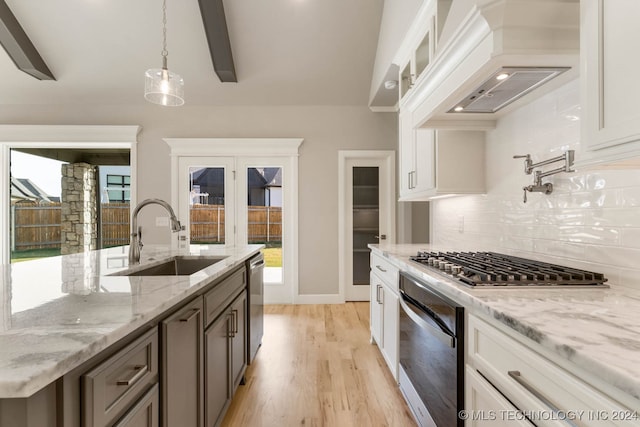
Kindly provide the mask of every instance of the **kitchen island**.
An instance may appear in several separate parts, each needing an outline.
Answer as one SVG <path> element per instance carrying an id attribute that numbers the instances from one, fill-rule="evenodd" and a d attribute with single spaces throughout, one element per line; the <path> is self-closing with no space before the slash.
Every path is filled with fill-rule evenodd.
<path id="1" fill-rule="evenodd" d="M 128 269 L 128 247 L 119 247 L 84 253 L 43 259 L 1 266 L 2 282 L 0 290 L 0 425 L 4 427 L 11 411 L 29 413 L 30 405 L 43 406 L 53 411 L 54 420 L 47 424 L 21 423 L 17 420 L 11 426 L 28 425 L 56 425 L 55 418 L 61 419 L 61 400 L 66 391 L 62 379 L 80 366 L 89 364 L 133 336 L 155 327 L 166 314 L 213 286 L 217 281 L 244 266 L 244 262 L 261 249 L 261 245 L 228 248 L 202 245 L 192 245 L 186 249 L 174 250 L 167 247 L 147 245 L 142 252 L 141 266 L 154 264 L 174 256 L 219 257 L 224 259 L 189 276 L 130 276 L 120 275 Z"/>
<path id="2" fill-rule="evenodd" d="M 493 287 L 478 289 L 464 285 L 450 277 L 408 259 L 419 251 L 439 250 L 428 245 L 370 245 L 375 256 L 380 256 L 401 270 L 427 282 L 431 288 L 461 304 L 466 308 L 467 380 L 478 372 L 485 378 L 495 375 L 490 382 L 504 394 L 503 387 L 511 387 L 506 370 L 516 371 L 510 366 L 511 360 L 503 354 L 515 354 L 523 348 L 522 357 L 528 357 L 530 353 L 545 366 L 541 372 L 558 369 L 554 379 L 566 394 L 571 394 L 571 381 L 577 380 L 581 389 L 591 388 L 601 394 L 591 394 L 601 401 L 605 398 L 630 410 L 628 419 L 623 421 L 622 425 L 640 425 L 640 368 L 638 352 L 640 348 L 640 291 L 610 283 L 610 288 L 574 289 L 559 286 L 532 289 Z M 474 406 L 473 397 L 468 394 L 467 409 L 479 409 Z M 613 418 L 614 411 L 609 410 L 601 416 Z M 571 380 L 565 384 L 559 379 L 566 374 Z M 553 394 L 551 384 L 543 393 Z"/>

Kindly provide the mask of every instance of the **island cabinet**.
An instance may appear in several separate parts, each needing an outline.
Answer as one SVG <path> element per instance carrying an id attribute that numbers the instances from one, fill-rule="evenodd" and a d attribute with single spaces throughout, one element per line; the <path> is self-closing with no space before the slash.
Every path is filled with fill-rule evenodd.
<path id="1" fill-rule="evenodd" d="M 590 150 L 598 150 L 598 157 L 617 156 L 621 158 L 637 156 L 640 151 L 640 106 L 637 101 L 640 96 L 640 87 L 637 83 L 638 56 L 629 53 L 640 50 L 640 28 L 637 24 L 637 18 L 640 14 L 640 3 L 636 0 L 618 0 L 614 1 L 593 0 L 580 2 L 581 12 L 581 84 L 583 117 L 581 121 L 582 127 L 582 138 Z"/>
<path id="2" fill-rule="evenodd" d="M 220 424 L 239 384 L 243 382 L 246 365 L 246 301 L 246 271 L 241 269 L 205 295 L 206 327 L 204 335 L 205 346 L 204 359 L 205 399 L 205 422 L 207 427 L 212 427 Z"/>
<path id="3" fill-rule="evenodd" d="M 179 425 L 185 427 L 202 427 L 204 414 L 203 359 L 204 349 L 203 350 L 204 330 L 203 299 L 200 295 L 174 314 L 163 320 L 160 324 L 161 335 L 163 344 L 161 357 L 162 369 L 162 426 L 167 427 Z"/>
<path id="4" fill-rule="evenodd" d="M 591 378 L 588 372 L 578 372 L 578 367 L 544 352 L 543 348 L 533 341 L 493 321 L 469 314 L 467 325 L 468 353 L 466 371 L 466 391 L 467 426 L 502 425 L 507 426 L 565 426 L 569 425 L 592 426 L 640 426 L 639 402 L 608 385 Z"/>

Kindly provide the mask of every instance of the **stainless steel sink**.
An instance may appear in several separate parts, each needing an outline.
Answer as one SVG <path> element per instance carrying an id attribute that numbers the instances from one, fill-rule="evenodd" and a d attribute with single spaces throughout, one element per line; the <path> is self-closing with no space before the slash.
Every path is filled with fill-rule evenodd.
<path id="1" fill-rule="evenodd" d="M 161 263 L 146 267 L 137 268 L 133 270 L 128 270 L 113 274 L 121 276 L 169 276 L 190 275 L 195 273 L 226 258 L 227 257 L 206 257 L 184 256 L 177 256 Z"/>

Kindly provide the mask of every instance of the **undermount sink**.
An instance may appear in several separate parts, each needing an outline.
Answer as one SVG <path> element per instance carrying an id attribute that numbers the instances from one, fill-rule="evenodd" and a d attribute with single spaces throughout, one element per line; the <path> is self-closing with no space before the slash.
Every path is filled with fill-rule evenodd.
<path id="1" fill-rule="evenodd" d="M 121 276 L 173 276 L 190 275 L 195 273 L 226 258 L 227 257 L 203 257 L 177 256 L 161 263 L 146 267 L 136 268 L 134 271 L 128 270 L 114 274 Z"/>

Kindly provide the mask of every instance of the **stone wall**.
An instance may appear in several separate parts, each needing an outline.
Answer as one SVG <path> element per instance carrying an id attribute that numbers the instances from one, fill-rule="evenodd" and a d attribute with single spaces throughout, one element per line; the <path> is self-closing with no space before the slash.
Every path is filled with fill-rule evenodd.
<path id="1" fill-rule="evenodd" d="M 84 163 L 62 164 L 61 201 L 61 254 L 80 253 L 97 249 L 97 187 L 96 166 Z"/>

